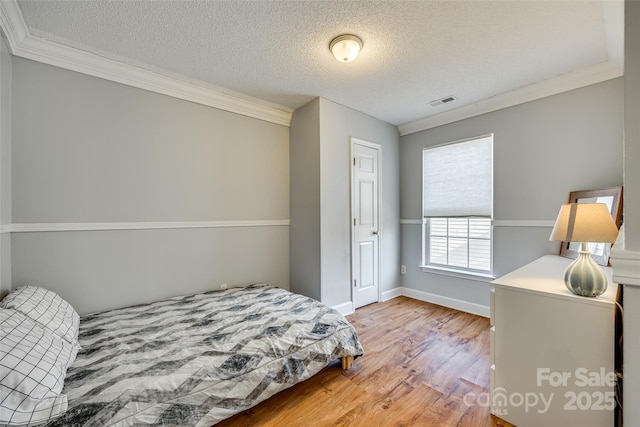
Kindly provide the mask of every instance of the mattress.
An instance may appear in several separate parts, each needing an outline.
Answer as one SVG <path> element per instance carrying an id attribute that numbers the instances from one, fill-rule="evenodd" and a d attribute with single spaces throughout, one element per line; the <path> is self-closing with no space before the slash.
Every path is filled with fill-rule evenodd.
<path id="1" fill-rule="evenodd" d="M 82 347 L 75 361 L 68 370 L 63 391 L 67 396 L 69 404 L 67 412 L 60 418 L 49 422 L 46 426 L 111 426 L 156 425 L 209 426 L 251 407 L 280 391 L 308 378 L 321 370 L 331 361 L 346 356 L 358 356 L 364 353 L 355 329 L 340 313 L 309 298 L 270 285 L 260 284 L 197 294 L 83 316 L 80 321 L 79 342 Z"/>

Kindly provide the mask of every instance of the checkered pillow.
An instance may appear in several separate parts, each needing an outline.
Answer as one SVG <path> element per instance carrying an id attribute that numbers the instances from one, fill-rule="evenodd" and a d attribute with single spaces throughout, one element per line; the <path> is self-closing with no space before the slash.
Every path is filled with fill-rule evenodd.
<path id="1" fill-rule="evenodd" d="M 0 302 L 0 308 L 14 309 L 23 313 L 30 318 L 63 338 L 70 343 L 77 345 L 77 341 L 79 325 L 79 315 L 71 305 L 54 292 L 48 290 L 37 286 L 25 286 L 19 288 L 8 295 Z"/>
<path id="2" fill-rule="evenodd" d="M 77 346 L 70 344 L 56 335 L 45 329 L 22 313 L 11 309 L 0 309 L 0 425 L 34 425 L 58 416 L 67 410 L 67 396 L 61 393 L 67 368 L 75 359 L 77 352 Z"/>

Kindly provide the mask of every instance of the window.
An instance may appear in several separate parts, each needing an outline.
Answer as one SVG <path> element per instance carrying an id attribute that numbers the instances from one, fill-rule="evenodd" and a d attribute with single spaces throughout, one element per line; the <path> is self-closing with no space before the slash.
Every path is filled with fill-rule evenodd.
<path id="1" fill-rule="evenodd" d="M 491 272 L 491 220 L 487 218 L 430 218 L 428 222 L 429 236 L 429 254 L 428 265 L 447 266 L 485 272 Z"/>
<path id="2" fill-rule="evenodd" d="M 492 272 L 492 221 L 493 191 L 493 134 L 430 148 L 423 149 L 423 184 L 424 250 L 423 263 L 426 267 L 450 270 L 466 273 L 486 275 Z"/>

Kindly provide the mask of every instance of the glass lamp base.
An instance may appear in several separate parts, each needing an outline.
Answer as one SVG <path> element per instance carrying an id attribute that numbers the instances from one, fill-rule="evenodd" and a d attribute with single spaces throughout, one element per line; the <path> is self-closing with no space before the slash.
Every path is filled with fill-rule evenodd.
<path id="1" fill-rule="evenodd" d="M 575 294 L 588 297 L 594 297 L 602 294 L 606 291 L 608 284 L 607 277 L 602 269 L 593 259 L 588 251 L 581 250 L 579 256 L 569 265 L 565 271 L 564 276 L 565 283 L 568 289 Z"/>

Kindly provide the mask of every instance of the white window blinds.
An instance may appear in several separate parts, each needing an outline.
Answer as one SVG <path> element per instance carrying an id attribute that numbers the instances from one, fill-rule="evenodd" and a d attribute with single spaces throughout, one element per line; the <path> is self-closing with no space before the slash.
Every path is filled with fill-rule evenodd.
<path id="1" fill-rule="evenodd" d="M 493 135 L 488 135 L 479 138 L 432 148 L 423 149 L 423 217 L 492 217 L 493 175 Z"/>

